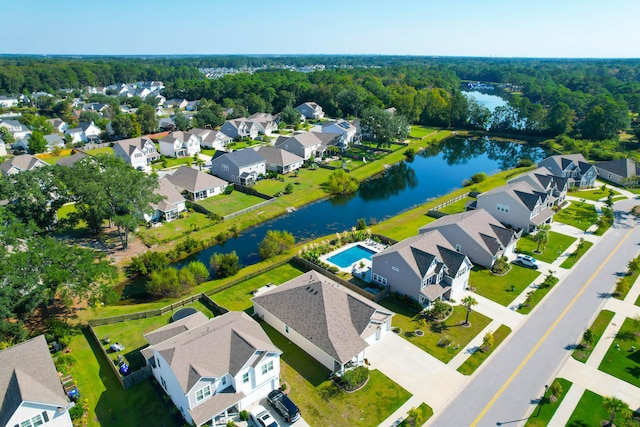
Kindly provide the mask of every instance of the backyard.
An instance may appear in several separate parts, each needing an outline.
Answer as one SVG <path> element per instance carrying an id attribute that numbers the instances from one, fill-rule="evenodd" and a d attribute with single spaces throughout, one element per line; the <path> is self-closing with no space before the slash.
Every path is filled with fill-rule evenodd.
<path id="1" fill-rule="evenodd" d="M 198 201 L 197 204 L 201 205 L 211 212 L 221 216 L 224 216 L 241 210 L 265 201 L 265 199 L 238 191 L 233 191 L 229 194 L 222 194 Z"/>
<path id="2" fill-rule="evenodd" d="M 551 263 L 567 250 L 576 239 L 566 235 L 552 231 L 548 232 L 548 241 L 540 246 L 540 253 L 535 252 L 539 245 L 534 240 L 534 235 L 528 235 L 519 239 L 517 245 L 517 252 L 530 255 L 541 261 Z"/>
<path id="3" fill-rule="evenodd" d="M 475 288 L 475 293 L 490 299 L 502 305 L 507 306 L 541 274 L 538 271 L 517 265 L 512 265 L 510 271 L 504 275 L 495 275 L 488 269 L 476 266 L 471 271 L 469 282 L 470 286 Z"/>
<path id="4" fill-rule="evenodd" d="M 567 194 L 576 198 L 585 199 L 593 201 L 599 201 L 608 197 L 611 191 L 613 196 L 617 196 L 621 195 L 611 187 L 607 187 L 603 190 L 602 186 L 594 189 L 585 190 L 581 190 L 569 191 Z"/>

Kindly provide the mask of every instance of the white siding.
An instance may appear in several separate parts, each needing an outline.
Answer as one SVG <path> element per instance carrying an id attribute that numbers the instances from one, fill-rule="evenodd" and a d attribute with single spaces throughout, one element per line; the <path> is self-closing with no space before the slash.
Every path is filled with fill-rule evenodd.
<path id="1" fill-rule="evenodd" d="M 67 410 L 61 413 L 57 413 L 57 406 L 51 405 L 46 405 L 30 402 L 23 402 L 10 419 L 6 426 L 12 427 L 13 426 L 18 425 L 22 422 L 46 411 L 49 421 L 43 424 L 43 427 L 72 427 L 72 423 L 69 414 Z"/>

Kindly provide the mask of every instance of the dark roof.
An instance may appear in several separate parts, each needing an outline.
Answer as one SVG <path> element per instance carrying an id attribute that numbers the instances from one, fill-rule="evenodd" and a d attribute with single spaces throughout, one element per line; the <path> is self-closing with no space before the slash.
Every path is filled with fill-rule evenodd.
<path id="1" fill-rule="evenodd" d="M 187 166 L 181 166 L 171 174 L 166 176 L 173 185 L 193 193 L 200 191 L 227 185 L 227 182 L 219 178 L 204 172 L 199 171 Z"/>
<path id="2" fill-rule="evenodd" d="M 254 150 L 250 148 L 246 148 L 244 149 L 235 151 L 228 153 L 223 153 L 219 156 L 214 156 L 212 162 L 216 162 L 219 159 L 223 157 L 230 162 L 240 168 L 250 165 L 265 162 L 264 158 L 260 154 Z"/>
<path id="3" fill-rule="evenodd" d="M 637 163 L 633 159 L 627 158 L 625 159 L 621 159 L 597 163 L 595 166 L 599 169 L 606 172 L 610 172 L 619 176 L 629 178 L 633 176 L 640 176 L 640 169 Z"/>
<path id="4" fill-rule="evenodd" d="M 89 156 L 90 155 L 82 151 L 79 150 L 74 153 L 71 156 L 62 158 L 57 161 L 57 165 L 68 167 L 72 167 L 75 163 Z"/>
<path id="5" fill-rule="evenodd" d="M 540 195 L 536 192 L 531 192 L 531 193 L 518 190 L 514 190 L 514 192 L 518 197 L 525 205 L 529 210 L 533 210 L 540 200 Z"/>

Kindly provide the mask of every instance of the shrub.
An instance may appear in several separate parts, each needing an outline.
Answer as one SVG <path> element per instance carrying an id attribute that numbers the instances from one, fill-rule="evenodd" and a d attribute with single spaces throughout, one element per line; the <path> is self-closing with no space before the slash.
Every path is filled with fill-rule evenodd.
<path id="1" fill-rule="evenodd" d="M 168 267 L 154 272 L 153 272 L 149 281 L 146 285 L 146 289 L 149 294 L 155 298 L 174 297 L 180 296 L 183 290 L 178 274 L 178 270 L 172 267 Z"/>
<path id="2" fill-rule="evenodd" d="M 75 327 L 70 324 L 65 320 L 54 318 L 52 318 L 46 321 L 46 330 L 49 334 L 53 335 L 54 338 L 63 348 L 69 345 L 73 336 L 78 334 L 79 330 Z"/>
<path id="3" fill-rule="evenodd" d="M 437 345 L 444 348 L 449 346 L 451 345 L 451 341 L 449 338 L 443 337 L 438 340 Z"/>
<path id="4" fill-rule="evenodd" d="M 130 264 L 127 266 L 126 271 L 130 277 L 140 276 L 144 276 L 148 277 L 155 271 L 165 268 L 169 265 L 169 260 L 165 254 L 158 252 L 149 251 L 133 257 Z"/>
<path id="5" fill-rule="evenodd" d="M 366 219 L 364 218 L 359 218 L 358 220 L 357 218 L 356 229 L 359 230 L 365 230 L 367 226 Z"/>
<path id="6" fill-rule="evenodd" d="M 292 183 L 288 183 L 285 187 L 284 192 L 284 194 L 291 194 L 293 191 L 293 185 Z"/>
<path id="7" fill-rule="evenodd" d="M 286 231 L 269 230 L 264 238 L 260 243 L 258 247 L 258 252 L 262 259 L 267 259 L 273 257 L 291 249 L 295 243 L 295 239 L 292 234 Z"/>
<path id="8" fill-rule="evenodd" d="M 620 278 L 616 283 L 616 285 L 614 293 L 615 296 L 619 296 L 624 295 L 629 291 L 630 287 L 629 282 L 623 278 Z"/>
<path id="9" fill-rule="evenodd" d="M 508 272 L 510 268 L 510 266 L 508 262 L 507 261 L 506 257 L 500 257 L 495 261 L 491 271 L 497 274 L 504 274 Z"/>
<path id="10" fill-rule="evenodd" d="M 64 354 L 57 357 L 54 364 L 57 370 L 65 375 L 69 375 L 71 368 L 78 360 L 71 354 Z"/>
<path id="11" fill-rule="evenodd" d="M 471 176 L 471 181 L 474 183 L 479 183 L 485 181 L 487 178 L 487 174 L 483 172 L 479 172 L 481 173 L 477 173 Z"/>
<path id="12" fill-rule="evenodd" d="M 223 278 L 235 275 L 239 271 L 241 267 L 239 262 L 239 258 L 234 250 L 231 253 L 225 254 L 214 253 L 210 259 L 210 264 L 211 268 L 215 271 L 217 277 Z"/>
<path id="13" fill-rule="evenodd" d="M 241 421 L 247 421 L 249 417 L 248 412 L 245 410 L 243 410 L 239 412 L 239 417 Z"/>
<path id="14" fill-rule="evenodd" d="M 230 195 L 234 190 L 234 186 L 232 185 L 228 185 L 225 189 L 223 193 L 226 195 Z"/>
<path id="15" fill-rule="evenodd" d="M 348 390 L 352 390 L 356 389 L 365 383 L 369 377 L 369 371 L 367 367 L 362 366 L 357 367 L 357 368 L 347 371 L 342 375 L 340 379 L 340 383 L 344 388 Z"/>

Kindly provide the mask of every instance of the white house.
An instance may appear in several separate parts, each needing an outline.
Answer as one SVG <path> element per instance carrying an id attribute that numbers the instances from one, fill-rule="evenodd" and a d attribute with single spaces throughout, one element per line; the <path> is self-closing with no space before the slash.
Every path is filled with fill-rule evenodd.
<path id="1" fill-rule="evenodd" d="M 169 222 L 180 217 L 181 213 L 187 210 L 185 197 L 183 197 L 178 188 L 173 185 L 169 179 L 165 176 L 159 180 L 159 187 L 155 192 L 163 196 L 163 200 L 162 200 L 156 204 L 152 204 L 153 211 L 152 215 L 145 215 L 144 219 L 148 222 L 164 221 Z"/>
<path id="2" fill-rule="evenodd" d="M 14 97 L 0 96 L 0 108 L 4 108 L 13 107 L 18 105 L 18 98 Z"/>
<path id="3" fill-rule="evenodd" d="M 338 146 L 341 148 L 346 148 L 351 143 L 357 140 L 357 135 L 358 131 L 356 126 L 343 119 L 337 121 L 327 122 L 323 123 L 322 130 L 323 133 L 339 134 L 341 137 L 341 142 Z"/>
<path id="4" fill-rule="evenodd" d="M 200 147 L 209 149 L 224 150 L 227 146 L 234 139 L 220 131 L 209 129 L 196 128 L 191 130 L 191 133 L 196 135 L 200 139 Z"/>
<path id="5" fill-rule="evenodd" d="M 278 129 L 278 124 L 274 116 L 270 114 L 266 113 L 254 113 L 247 118 L 257 127 L 259 134 L 270 135 Z"/>
<path id="6" fill-rule="evenodd" d="M 364 364 L 367 348 L 381 339 L 390 329 L 392 312 L 365 298 L 314 271 L 309 271 L 277 287 L 271 287 L 257 294 L 252 300 L 254 305 L 254 314 L 262 319 L 326 367 L 332 372 L 342 373 L 346 369 Z"/>
<path id="7" fill-rule="evenodd" d="M 306 102 L 294 108 L 297 110 L 307 119 L 322 119 L 325 114 L 321 106 L 314 102 Z"/>
<path id="8" fill-rule="evenodd" d="M 16 156 L 7 160 L 0 165 L 0 170 L 3 176 L 7 176 L 21 172 L 34 169 L 40 167 L 45 167 L 49 165 L 47 163 L 29 154 L 25 154 Z"/>
<path id="9" fill-rule="evenodd" d="M 229 120 L 222 125 L 221 130 L 223 133 L 235 139 L 239 139 L 247 137 L 254 139 L 258 136 L 259 131 L 257 126 L 253 122 L 246 118 L 243 117 L 235 119 Z"/>
<path id="10" fill-rule="evenodd" d="M 26 137 L 32 133 L 28 128 L 18 121 L 16 120 L 0 119 L 0 125 L 8 130 L 13 136 L 15 140 L 23 139 L 28 138 Z"/>
<path id="11" fill-rule="evenodd" d="M 209 320 L 203 313 L 198 312 L 145 335 L 150 346 L 141 351 L 151 369 L 154 376 L 188 423 L 192 422 L 197 426 L 216 421 L 218 417 L 226 417 L 228 413 L 244 410 L 267 396 L 269 392 L 279 387 L 280 361 L 281 352 L 272 342 L 257 322 L 244 312 L 230 312 Z"/>
<path id="12" fill-rule="evenodd" d="M 182 192 L 186 194 L 188 199 L 195 201 L 203 200 L 210 197 L 221 194 L 225 189 L 229 183 L 226 181 L 210 174 L 196 170 L 190 167 L 182 165 L 171 174 L 166 175 L 170 182 Z"/>
<path id="13" fill-rule="evenodd" d="M 146 137 L 138 137 L 118 141 L 114 144 L 113 148 L 115 156 L 123 159 L 127 163 L 136 169 L 143 170 L 149 167 L 152 162 L 160 158 L 160 155 L 157 150 L 156 146 L 150 138 Z"/>
<path id="14" fill-rule="evenodd" d="M 64 120 L 57 118 L 53 119 L 48 119 L 47 122 L 51 124 L 55 132 L 62 133 L 63 133 L 68 129 L 68 125 Z"/>
<path id="15" fill-rule="evenodd" d="M 29 340 L 0 351 L 0 416 L 0 426 L 12 427 L 16 426 L 23 427 L 72 427 L 72 422 L 68 411 L 70 404 L 65 394 L 49 351 L 44 335 L 40 335 Z"/>
<path id="16" fill-rule="evenodd" d="M 100 139 L 101 129 L 96 126 L 93 122 L 81 122 L 77 128 L 68 128 L 65 132 L 65 134 L 71 135 L 73 143 L 88 142 L 98 142 Z"/>
<path id="17" fill-rule="evenodd" d="M 198 153 L 201 151 L 199 138 L 192 133 L 180 131 L 172 131 L 170 134 L 159 140 L 160 154 L 171 157 L 190 157 Z"/>

